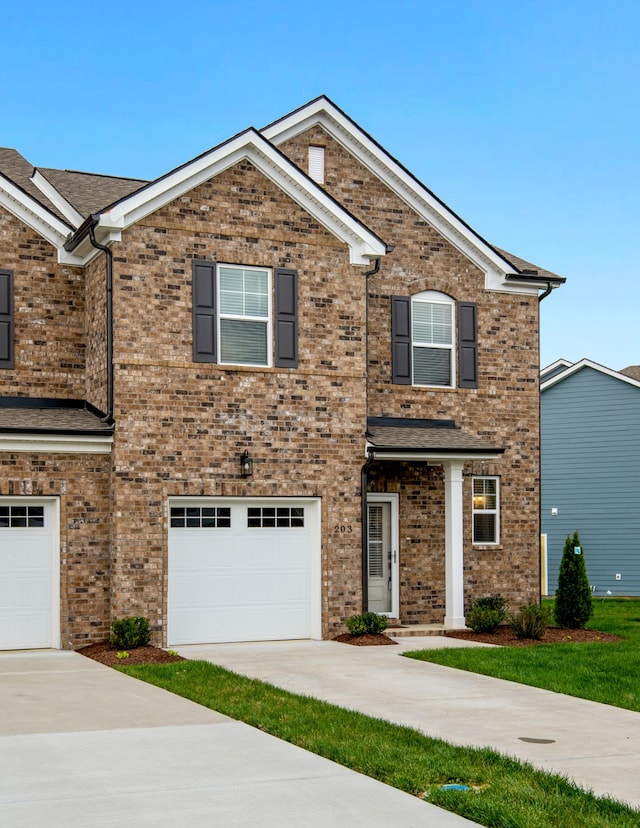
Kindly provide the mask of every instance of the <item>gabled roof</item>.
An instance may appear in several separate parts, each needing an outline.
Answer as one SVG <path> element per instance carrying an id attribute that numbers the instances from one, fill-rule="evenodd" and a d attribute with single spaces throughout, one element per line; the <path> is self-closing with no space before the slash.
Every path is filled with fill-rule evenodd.
<path id="1" fill-rule="evenodd" d="M 94 253 L 87 239 L 89 222 L 94 226 L 97 240 L 103 243 L 120 238 L 121 231 L 206 181 L 243 160 L 248 160 L 259 170 L 334 235 L 349 246 L 351 264 L 368 265 L 371 259 L 386 255 L 386 245 L 381 239 L 350 213 L 252 127 L 241 133 L 111 204 L 85 222 L 65 245 L 66 250 L 87 257 Z"/>
<path id="2" fill-rule="evenodd" d="M 318 124 L 335 140 L 349 151 L 372 173 L 380 179 L 411 207 L 481 269 L 486 273 L 486 289 L 503 290 L 531 294 L 550 283 L 555 287 L 565 282 L 564 278 L 530 264 L 489 244 L 389 153 L 326 96 L 321 96 L 262 129 L 262 134 L 277 146 Z"/>
<path id="3" fill-rule="evenodd" d="M 108 205 L 136 191 L 148 183 L 146 180 L 100 175 L 78 171 L 60 170 L 45 168 L 37 168 L 37 172 L 76 210 L 80 218 L 76 226 L 90 215 L 99 211 Z"/>
<path id="4" fill-rule="evenodd" d="M 583 359 L 574 364 L 570 364 L 563 370 L 558 373 L 556 373 L 547 380 L 542 379 L 540 389 L 542 392 L 573 375 L 584 368 L 588 368 L 638 388 L 640 388 L 640 379 L 636 379 L 621 372 L 618 372 L 587 359 Z M 549 373 L 548 369 L 544 369 L 541 373 L 541 378 L 545 373 Z M 557 363 L 552 364 L 557 366 Z"/>
<path id="5" fill-rule="evenodd" d="M 561 358 L 540 370 L 540 377 L 541 381 L 544 381 L 546 377 L 556 374 L 573 365 L 570 361 Z"/>

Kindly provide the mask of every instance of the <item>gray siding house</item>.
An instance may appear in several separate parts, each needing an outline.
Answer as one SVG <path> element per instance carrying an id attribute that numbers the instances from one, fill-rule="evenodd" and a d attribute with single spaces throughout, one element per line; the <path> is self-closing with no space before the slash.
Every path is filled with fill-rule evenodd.
<path id="1" fill-rule="evenodd" d="M 588 575 L 595 595 L 640 596 L 640 377 L 636 378 L 632 367 L 619 373 L 584 358 L 575 364 L 560 359 L 541 371 L 541 532 L 546 537 L 547 559 L 547 594 L 554 594 L 563 547 L 567 536 L 578 530 L 583 545 Z"/>

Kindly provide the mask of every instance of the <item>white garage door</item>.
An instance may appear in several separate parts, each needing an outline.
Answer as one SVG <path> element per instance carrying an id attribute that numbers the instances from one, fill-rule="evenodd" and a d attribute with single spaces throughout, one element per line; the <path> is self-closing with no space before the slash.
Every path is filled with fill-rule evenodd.
<path id="1" fill-rule="evenodd" d="M 171 499 L 169 508 L 168 645 L 240 641 L 277 640 L 320 637 L 320 552 L 319 507 L 317 500 L 268 499 L 255 500 L 218 498 L 199 500 Z"/>
<path id="2" fill-rule="evenodd" d="M 58 560 L 59 538 L 56 502 L 31 498 L 0 498 L 0 650 L 59 647 L 59 591 Z"/>

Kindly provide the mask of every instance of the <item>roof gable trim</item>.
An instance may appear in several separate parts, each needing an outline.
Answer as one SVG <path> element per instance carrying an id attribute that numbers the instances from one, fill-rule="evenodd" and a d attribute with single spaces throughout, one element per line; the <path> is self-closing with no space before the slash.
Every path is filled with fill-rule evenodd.
<path id="1" fill-rule="evenodd" d="M 118 233 L 184 194 L 243 160 L 248 160 L 330 232 L 349 246 L 351 264 L 363 266 L 370 264 L 371 259 L 385 255 L 386 247 L 384 242 L 340 205 L 253 128 L 244 132 L 119 201 L 100 214 L 96 228 L 98 238 L 102 242 L 109 233 Z"/>
<path id="2" fill-rule="evenodd" d="M 501 255 L 362 129 L 326 97 L 322 96 L 263 129 L 262 134 L 269 140 L 278 145 L 316 125 L 320 126 L 390 188 L 444 237 L 486 274 L 485 289 L 536 295 L 542 286 L 527 280 L 517 284 L 506 279 L 506 275 L 513 275 L 513 265 Z"/>
<path id="3" fill-rule="evenodd" d="M 640 388 L 640 381 L 637 380 L 601 365 L 588 359 L 582 359 L 582 360 L 568 367 L 545 382 L 541 382 L 540 391 L 544 391 L 574 374 L 583 368 L 589 368 L 635 387 Z M 560 359 L 555 365 L 563 361 Z M 544 372 L 548 372 L 551 366 Z"/>
<path id="4" fill-rule="evenodd" d="M 61 247 L 72 229 L 71 225 L 64 223 L 45 207 L 38 202 L 7 178 L 0 173 L 0 203 L 5 209 L 40 235 L 57 248 Z"/>

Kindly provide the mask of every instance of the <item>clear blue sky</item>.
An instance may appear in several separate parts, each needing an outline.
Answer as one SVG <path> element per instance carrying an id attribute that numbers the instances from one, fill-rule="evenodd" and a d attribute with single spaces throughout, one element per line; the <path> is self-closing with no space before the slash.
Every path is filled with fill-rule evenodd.
<path id="1" fill-rule="evenodd" d="M 0 145 L 14 147 L 36 165 L 153 179 L 250 125 L 261 127 L 320 94 L 328 95 L 486 239 L 569 279 L 542 304 L 542 365 L 561 357 L 574 361 L 586 356 L 616 370 L 640 362 L 640 272 L 638 248 L 640 233 L 640 4 L 637 0 L 442 0 L 404 1 L 321 0 L 316 3 L 270 2 L 119 1 L 103 4 L 25 1 L 3 8 L 0 27 L 2 35 Z"/>

